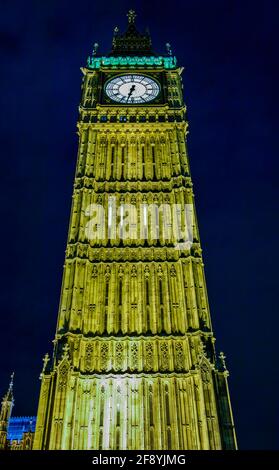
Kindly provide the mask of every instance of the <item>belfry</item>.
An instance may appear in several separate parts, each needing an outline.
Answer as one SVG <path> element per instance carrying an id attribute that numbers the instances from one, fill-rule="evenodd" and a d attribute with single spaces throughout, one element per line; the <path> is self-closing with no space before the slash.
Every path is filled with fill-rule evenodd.
<path id="1" fill-rule="evenodd" d="M 52 358 L 45 355 L 34 444 L 34 449 L 145 449 L 150 450 L 173 449 L 233 449 L 237 447 L 227 380 L 228 374 L 223 353 L 217 358 L 210 316 L 186 142 L 187 131 L 186 108 L 183 100 L 182 67 L 178 65 L 168 42 L 165 56 L 153 52 L 149 31 L 139 32 L 135 24 L 135 11 L 128 12 L 128 28 L 123 34 L 115 27 L 111 52 L 105 56 L 98 55 L 98 43 L 82 70 L 83 75 L 78 124 L 79 145 L 59 311 Z M 192 222 L 186 227 L 187 212 Z"/>

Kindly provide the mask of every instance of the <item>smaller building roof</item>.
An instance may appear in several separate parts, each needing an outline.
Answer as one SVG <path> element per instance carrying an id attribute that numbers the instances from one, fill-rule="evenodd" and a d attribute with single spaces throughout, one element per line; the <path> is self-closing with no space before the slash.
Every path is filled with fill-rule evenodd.
<path id="1" fill-rule="evenodd" d="M 35 416 L 31 416 L 27 417 L 11 417 L 9 421 L 8 432 L 7 440 L 15 440 L 19 441 L 23 439 L 23 434 L 27 432 L 35 432 L 36 423 L 37 417 Z"/>

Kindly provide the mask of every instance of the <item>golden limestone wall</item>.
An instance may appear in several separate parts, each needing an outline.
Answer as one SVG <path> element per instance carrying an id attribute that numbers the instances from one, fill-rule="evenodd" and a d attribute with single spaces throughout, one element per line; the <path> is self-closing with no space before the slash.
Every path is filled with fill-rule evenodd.
<path id="1" fill-rule="evenodd" d="M 141 375 L 131 376 L 108 375 L 91 378 L 87 376 L 81 377 L 69 371 L 69 364 L 65 360 L 58 368 L 54 414 L 55 418 L 52 424 L 49 448 L 54 449 L 207 449 L 220 449 L 221 445 L 213 383 L 210 370 L 206 364 L 201 373 L 196 372 L 180 377 L 170 374 L 166 377 Z"/>
<path id="2" fill-rule="evenodd" d="M 210 328 L 207 299 L 204 281 L 204 274 L 201 262 L 189 258 L 175 262 L 132 262 L 120 263 L 114 262 L 107 264 L 103 262 L 93 263 L 88 260 L 74 259 L 66 263 L 64 274 L 64 282 L 60 308 L 58 331 L 63 330 L 66 324 L 70 331 L 79 330 L 86 334 L 92 333 L 97 334 L 107 333 L 114 334 L 120 332 L 124 334 L 134 333 L 139 334 L 149 332 L 153 334 L 160 333 L 178 333 L 185 334 L 189 328 L 198 329 L 201 325 Z"/>
<path id="3" fill-rule="evenodd" d="M 53 360 L 45 356 L 34 449 L 208 449 L 235 448 L 236 444 L 228 391 L 226 367 L 217 368 L 200 244 L 195 212 L 193 220 L 193 246 L 177 249 L 176 240 L 166 223 L 166 214 L 163 209 L 155 219 L 159 237 L 155 236 L 150 227 L 152 212 L 143 213 L 142 206 L 154 204 L 159 206 L 181 204 L 183 214 L 185 204 L 193 204 L 193 194 L 186 147 L 187 122 L 159 122 L 159 115 L 170 115 L 173 104 L 182 102 L 180 71 L 167 72 L 168 104 L 159 108 L 141 107 L 136 122 L 119 122 L 119 114 L 135 114 L 135 109 L 127 107 L 98 107 L 98 74 L 85 71 L 80 119 L 78 126 L 80 140 L 66 255 Z M 121 239 L 125 224 L 123 219 L 119 231 L 112 225 L 109 210 L 116 212 L 122 204 L 131 204 L 137 211 L 128 239 Z M 105 209 L 102 239 L 88 236 L 96 221 L 92 204 L 97 204 Z M 100 114 L 115 117 L 118 122 L 100 122 Z M 140 116 L 149 117 L 153 112 L 156 122 L 140 122 Z M 98 116 L 98 122 L 92 122 L 92 115 Z M 180 108 L 179 112 L 182 117 L 186 108 Z M 170 226 L 175 223 L 172 213 Z"/>

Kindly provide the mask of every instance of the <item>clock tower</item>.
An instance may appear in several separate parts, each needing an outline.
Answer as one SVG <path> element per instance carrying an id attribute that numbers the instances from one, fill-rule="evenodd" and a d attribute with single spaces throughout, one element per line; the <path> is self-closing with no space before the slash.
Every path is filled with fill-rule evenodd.
<path id="1" fill-rule="evenodd" d="M 129 11 L 127 31 L 123 34 L 115 27 L 111 52 L 105 56 L 98 55 L 98 43 L 82 71 L 83 75 L 78 125 L 79 145 L 59 311 L 52 358 L 45 355 L 34 445 L 34 449 L 182 449 L 236 449 L 236 440 L 227 381 L 228 374 L 223 353 L 216 357 L 214 336 L 212 330 L 186 143 L 187 128 L 186 107 L 183 100 L 182 67 L 178 65 L 168 43 L 165 56 L 153 52 L 149 32 L 140 33 L 135 25 L 135 12 Z"/>

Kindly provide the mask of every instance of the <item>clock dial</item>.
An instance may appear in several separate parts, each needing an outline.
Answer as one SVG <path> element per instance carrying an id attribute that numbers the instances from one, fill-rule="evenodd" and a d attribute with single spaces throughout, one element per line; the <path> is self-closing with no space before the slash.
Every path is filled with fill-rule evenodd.
<path id="1" fill-rule="evenodd" d="M 119 103 L 128 104 L 140 104 L 144 103 L 149 102 L 156 98 L 160 91 L 159 84 L 154 80 L 146 76 L 130 74 L 131 75 L 126 75 L 118 76 L 112 79 L 106 84 L 105 89 L 107 96 L 114 101 Z"/>

